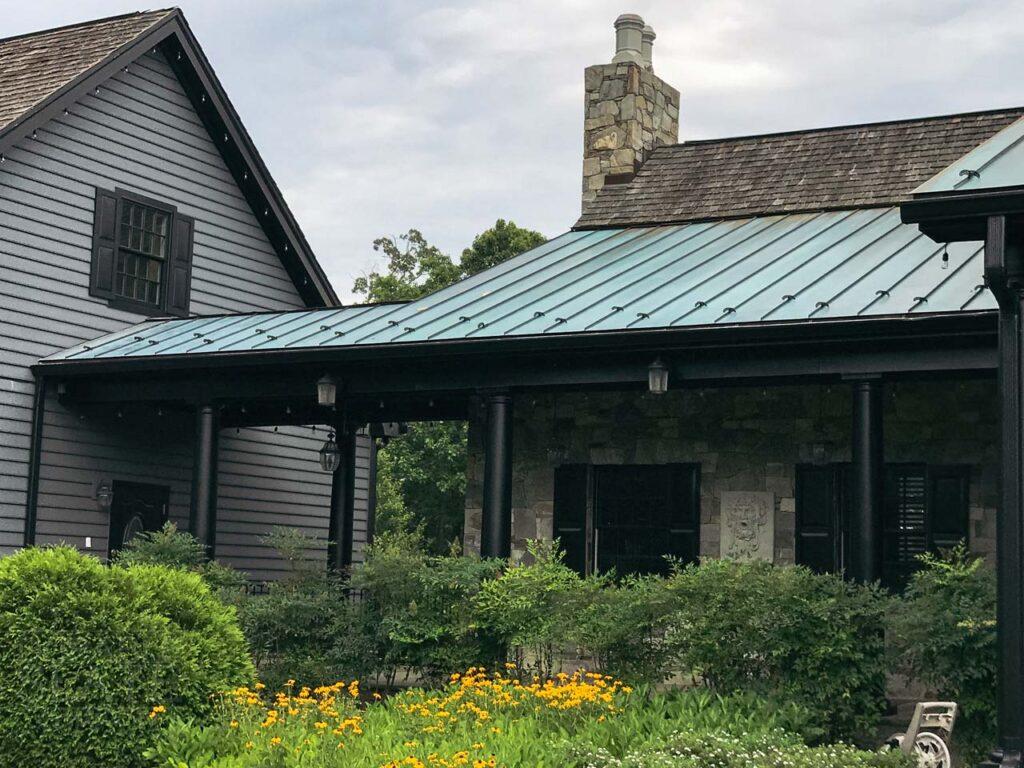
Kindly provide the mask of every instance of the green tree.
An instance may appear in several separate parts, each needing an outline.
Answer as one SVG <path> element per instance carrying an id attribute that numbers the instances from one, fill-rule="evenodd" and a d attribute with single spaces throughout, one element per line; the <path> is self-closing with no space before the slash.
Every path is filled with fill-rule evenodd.
<path id="1" fill-rule="evenodd" d="M 546 238 L 538 232 L 518 227 L 514 222 L 498 219 L 493 227 L 478 235 L 474 240 L 471 247 L 464 249 L 461 257 L 460 264 L 464 276 L 469 276 L 497 265 L 519 254 L 536 247 L 546 242 Z"/>
<path id="2" fill-rule="evenodd" d="M 378 486 L 377 527 L 378 531 L 418 531 L 423 535 L 431 551 L 438 554 L 448 551 L 451 542 L 461 536 L 463 522 L 466 463 L 466 422 L 422 422 L 411 424 L 407 434 L 390 442 L 379 454 L 377 478 Z M 458 263 L 427 241 L 419 230 L 413 229 L 396 237 L 379 237 L 373 243 L 373 249 L 387 258 L 384 272 L 373 271 L 356 279 L 352 290 L 371 302 L 410 301 L 448 286 L 463 278 L 501 263 L 546 241 L 541 233 L 518 227 L 514 222 L 498 219 L 494 226 L 477 235 Z"/>
<path id="3" fill-rule="evenodd" d="M 369 302 L 410 301 L 456 282 L 462 275 L 461 268 L 437 248 L 427 243 L 421 232 L 411 228 L 407 233 L 394 237 L 379 237 L 373 243 L 374 250 L 383 254 L 387 260 L 387 271 L 383 274 L 373 271 L 368 275 L 357 278 L 353 286 L 354 293 L 365 295 Z"/>

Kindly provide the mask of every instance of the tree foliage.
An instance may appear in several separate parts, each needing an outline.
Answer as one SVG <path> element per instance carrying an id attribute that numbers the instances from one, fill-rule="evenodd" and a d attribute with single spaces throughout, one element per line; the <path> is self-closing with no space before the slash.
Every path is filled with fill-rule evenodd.
<path id="1" fill-rule="evenodd" d="M 462 531 L 466 462 L 466 426 L 464 422 L 424 422 L 411 424 L 407 435 L 390 442 L 379 456 L 377 479 L 377 529 L 383 531 L 420 530 L 434 554 L 443 554 Z M 409 301 L 439 290 L 463 278 L 497 265 L 546 241 L 540 233 L 517 226 L 514 222 L 498 219 L 493 226 L 475 237 L 470 247 L 464 249 L 458 262 L 428 242 L 419 230 L 413 229 L 396 237 L 379 237 L 372 246 L 387 259 L 385 271 L 373 271 L 356 279 L 352 290 L 372 302 Z"/>
<path id="2" fill-rule="evenodd" d="M 464 249 L 461 257 L 460 264 L 464 276 L 469 276 L 502 263 L 512 257 L 543 244 L 547 239 L 538 232 L 518 227 L 514 222 L 498 219 L 493 227 L 478 235 L 474 240 L 471 247 Z"/>

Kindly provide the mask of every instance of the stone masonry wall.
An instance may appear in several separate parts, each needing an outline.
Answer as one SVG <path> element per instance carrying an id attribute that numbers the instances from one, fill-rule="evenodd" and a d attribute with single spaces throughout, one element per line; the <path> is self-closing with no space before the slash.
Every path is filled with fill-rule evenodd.
<path id="1" fill-rule="evenodd" d="M 674 390 L 660 397 L 634 391 L 550 394 L 519 394 L 514 401 L 513 556 L 522 557 L 527 539 L 552 537 L 554 467 L 568 463 L 600 464 L 697 462 L 701 464 L 701 556 L 720 555 L 720 498 L 723 491 L 768 491 L 775 496 L 775 561 L 788 564 L 794 561 L 796 464 L 850 461 L 851 398 L 849 385 L 833 385 Z M 998 423 L 995 381 L 938 381 L 886 384 L 884 422 L 886 461 L 970 465 L 970 549 L 994 558 L 998 460 Z M 470 423 L 465 550 L 479 552 L 483 471 L 481 413 L 474 410 Z"/>
<path id="2" fill-rule="evenodd" d="M 675 144 L 678 140 L 679 118 L 679 92 L 657 77 L 653 72 L 633 63 L 593 65 L 585 70 L 585 106 L 583 184 L 583 207 L 595 199 L 608 174 L 634 174 L 653 148 L 661 144 Z"/>

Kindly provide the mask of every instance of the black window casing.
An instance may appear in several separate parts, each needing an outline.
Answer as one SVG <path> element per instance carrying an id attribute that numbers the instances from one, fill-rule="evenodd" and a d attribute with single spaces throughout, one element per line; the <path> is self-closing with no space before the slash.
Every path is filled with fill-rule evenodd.
<path id="1" fill-rule="evenodd" d="M 179 212 L 175 206 L 119 188 L 112 191 L 97 188 L 95 200 L 93 238 L 90 272 L 89 295 L 106 300 L 112 308 L 149 316 L 166 316 L 189 317 L 189 311 L 193 249 L 194 219 Z M 165 212 L 169 215 L 168 242 L 160 282 L 158 302 L 153 304 L 119 295 L 115 290 L 121 218 L 124 201 L 129 201 Z"/>

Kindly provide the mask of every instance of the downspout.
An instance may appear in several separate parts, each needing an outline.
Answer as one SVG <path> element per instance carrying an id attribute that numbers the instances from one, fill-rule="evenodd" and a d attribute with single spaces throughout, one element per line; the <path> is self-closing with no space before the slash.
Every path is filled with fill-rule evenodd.
<path id="1" fill-rule="evenodd" d="M 31 436 L 25 513 L 24 542 L 25 547 L 35 546 L 36 526 L 41 457 L 41 450 L 44 424 L 45 406 L 46 378 L 38 374 L 35 381 L 35 386 L 33 402 L 33 416 Z"/>

